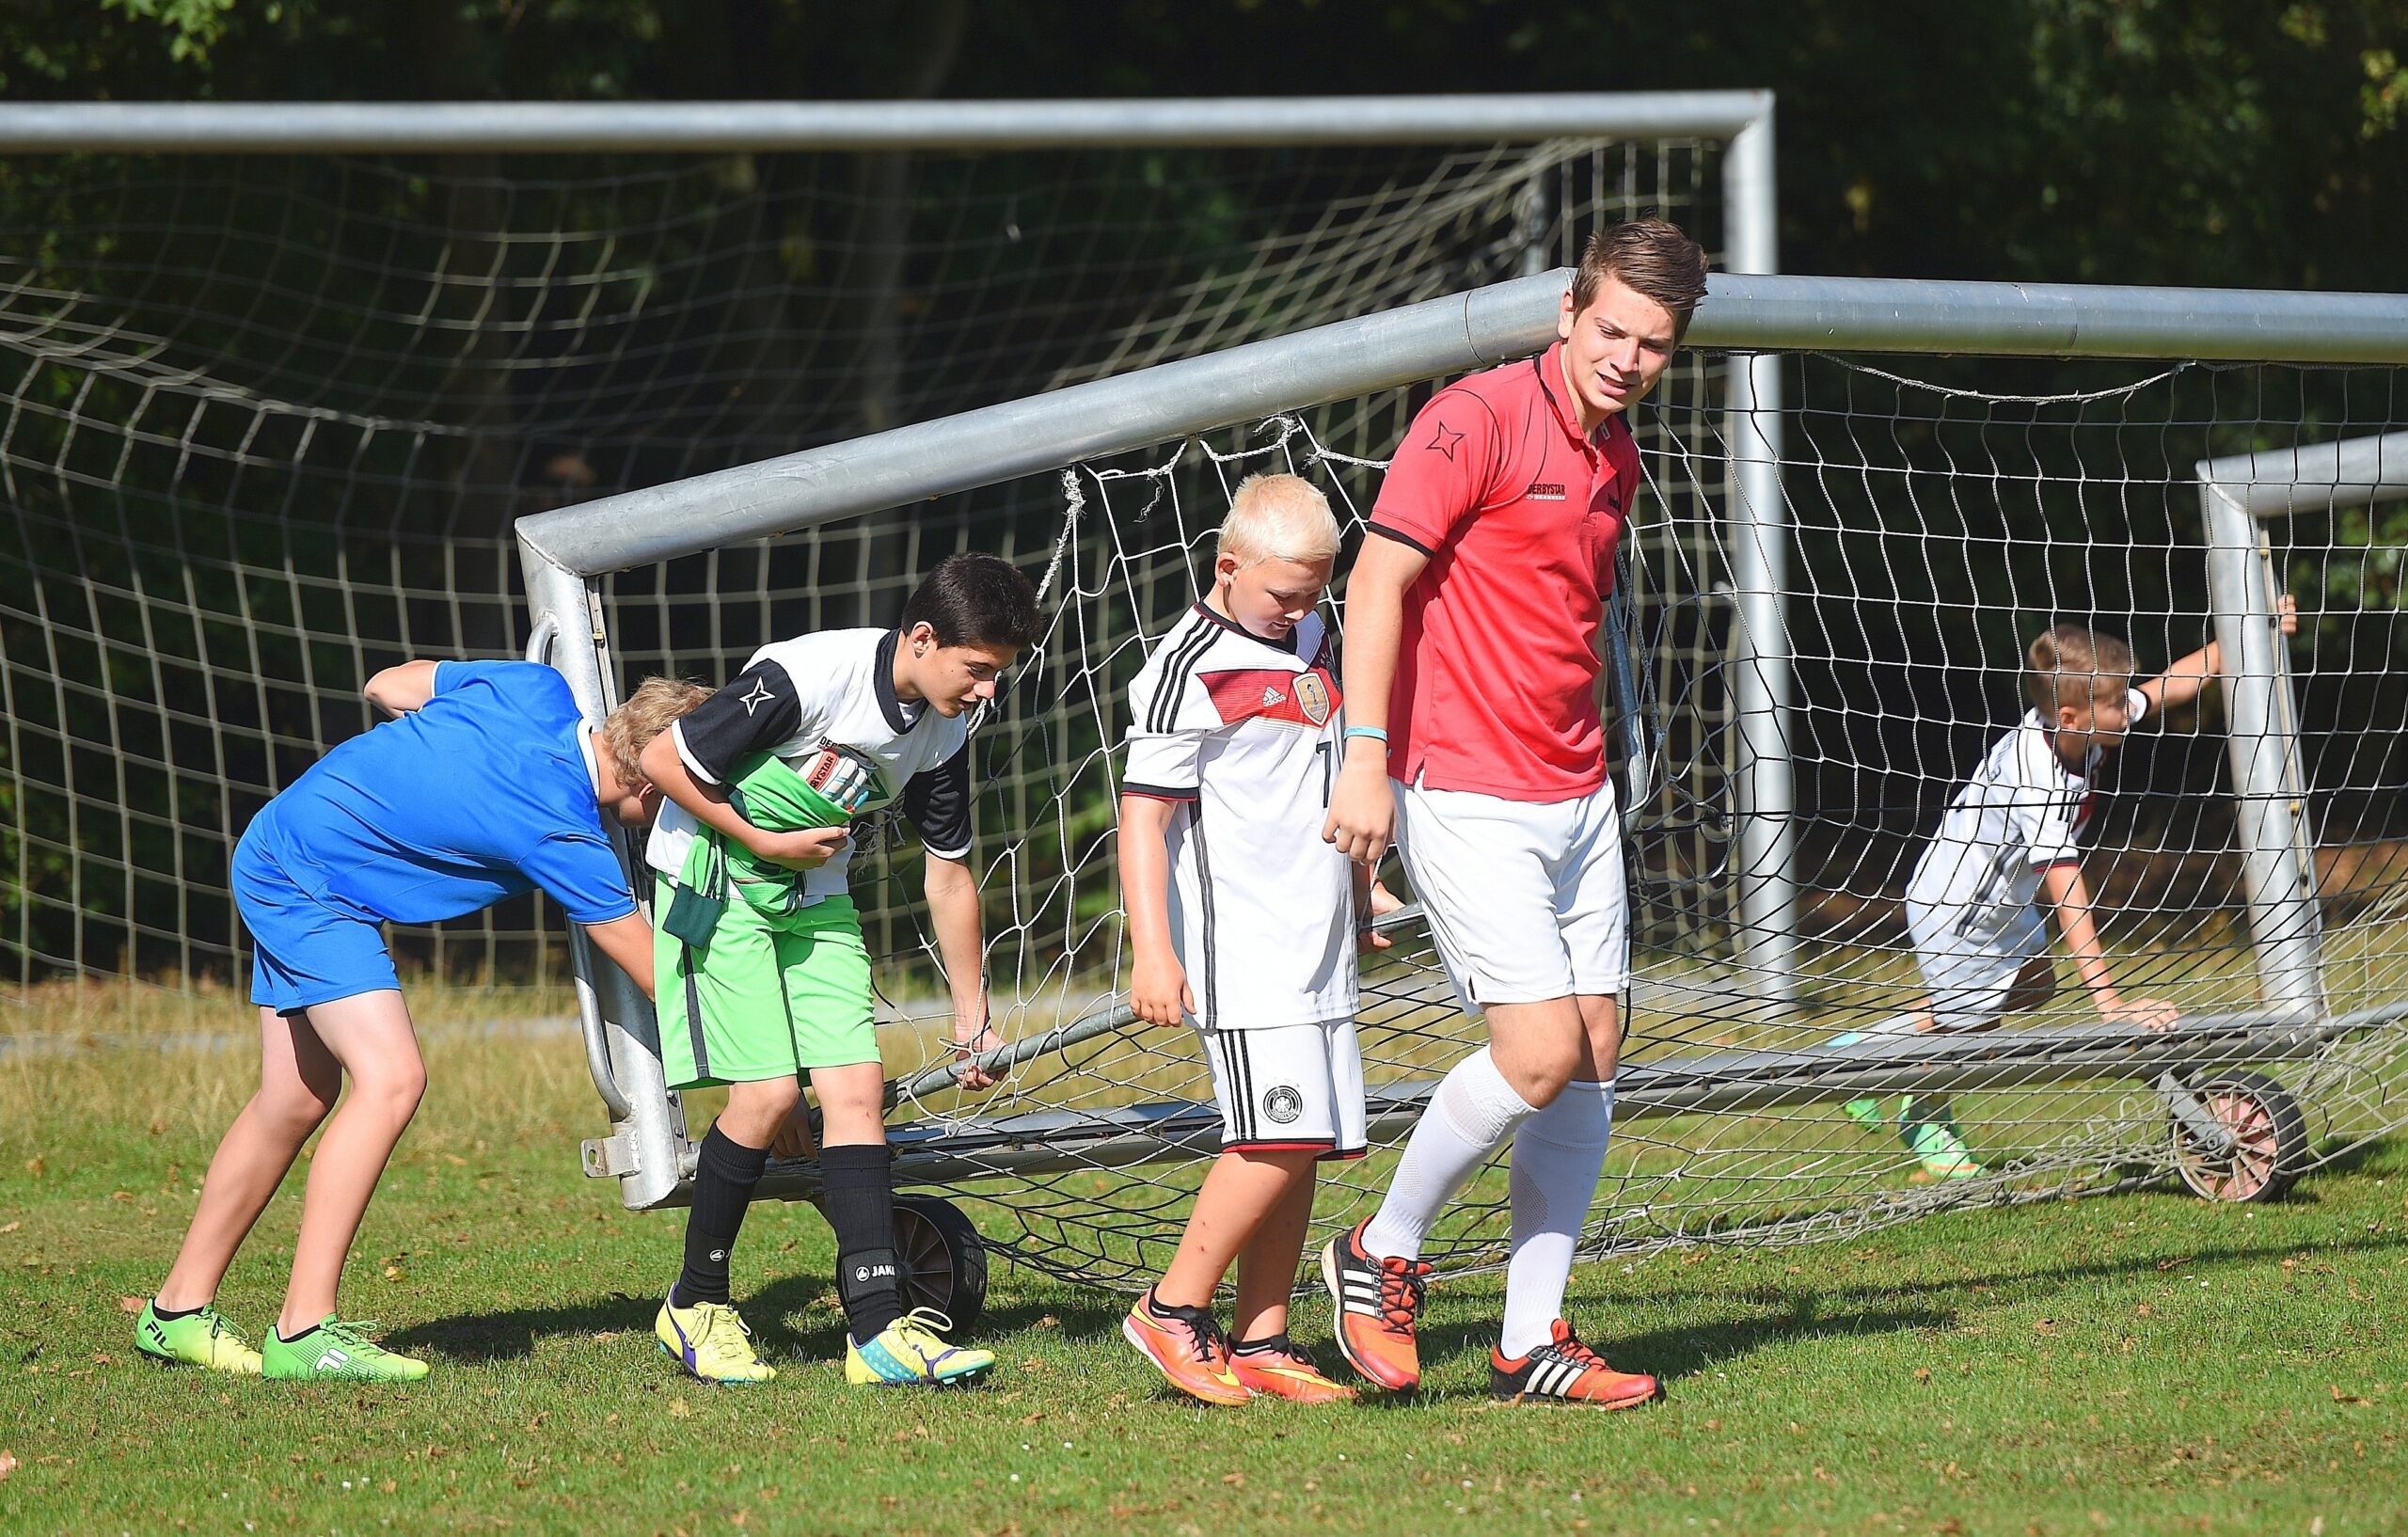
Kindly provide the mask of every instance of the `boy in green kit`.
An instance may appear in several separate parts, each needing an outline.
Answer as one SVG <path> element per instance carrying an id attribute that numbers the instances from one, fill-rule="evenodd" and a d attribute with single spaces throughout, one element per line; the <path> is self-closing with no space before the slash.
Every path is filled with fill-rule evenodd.
<path id="1" fill-rule="evenodd" d="M 1011 564 L 992 556 L 957 555 L 938 564 L 906 605 L 900 628 L 827 631 L 765 646 L 742 673 L 645 754 L 668 804 L 646 851 L 657 879 L 659 1012 L 663 1063 L 672 1087 L 727 1084 L 729 1102 L 701 1146 L 682 1271 L 656 1322 L 660 1345 L 699 1379 L 724 1384 L 774 1378 L 729 1301 L 729 1256 L 773 1142 L 798 1105 L 806 1072 L 823 1111 L 822 1206 L 837 1237 L 837 1287 L 848 1315 L 847 1379 L 862 1386 L 962 1382 L 991 1368 L 991 1355 L 946 1343 L 947 1319 L 902 1307 L 894 1236 L 891 1159 L 883 1126 L 884 1078 L 873 1025 L 869 961 L 846 881 L 852 819 L 897 801 L 925 842 L 931 926 L 953 994 L 956 1048 L 969 1058 L 998 1044 L 988 1023 L 977 888 L 966 863 L 972 841 L 967 716 L 994 695 L 996 679 L 1038 636 L 1035 592 Z M 978 1089 L 992 1082 L 966 1060 L 959 1082 Z"/>

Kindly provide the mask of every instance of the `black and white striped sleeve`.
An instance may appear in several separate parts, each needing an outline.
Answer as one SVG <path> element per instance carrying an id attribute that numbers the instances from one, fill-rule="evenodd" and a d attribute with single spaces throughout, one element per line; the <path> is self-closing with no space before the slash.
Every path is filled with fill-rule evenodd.
<path id="1" fill-rule="evenodd" d="M 1192 628 L 1174 635 L 1132 683 L 1128 696 L 1131 712 L 1121 794 L 1170 800 L 1194 800 L 1199 797 L 1198 754 L 1206 732 L 1193 724 L 1188 708 L 1194 664 L 1212 641 L 1209 632 Z"/>
<path id="2" fill-rule="evenodd" d="M 763 660 L 747 669 L 672 726 L 679 754 L 689 771 L 702 784 L 722 784 L 744 754 L 771 749 L 796 736 L 802 724 L 802 707 L 799 692 L 784 668 L 774 660 Z"/>

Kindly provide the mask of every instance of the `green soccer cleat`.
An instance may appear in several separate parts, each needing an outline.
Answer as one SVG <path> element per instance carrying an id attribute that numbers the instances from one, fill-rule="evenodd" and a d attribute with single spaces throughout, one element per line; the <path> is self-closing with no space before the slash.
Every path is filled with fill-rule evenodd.
<path id="1" fill-rule="evenodd" d="M 965 1383 L 989 1371 L 995 1358 L 986 1351 L 949 1346 L 939 1335 L 953 1326 L 948 1317 L 930 1308 L 917 1308 L 898 1319 L 863 1346 L 852 1343 L 848 1337 L 845 1371 L 848 1383 L 858 1386 L 946 1386 Z"/>
<path id="2" fill-rule="evenodd" d="M 342 1322 L 331 1315 L 295 1339 L 286 1340 L 273 1328 L 262 1342 L 263 1374 L 270 1379 L 406 1383 L 423 1379 L 431 1370 L 426 1362 L 385 1350 L 368 1337 L 377 1324 L 370 1321 Z"/>
<path id="3" fill-rule="evenodd" d="M 707 1383 L 729 1386 L 768 1382 L 777 1376 L 775 1369 L 760 1358 L 746 1324 L 731 1305 L 701 1302 L 683 1309 L 666 1298 L 656 1321 L 656 1337 L 661 1348 L 689 1374 Z"/>
<path id="4" fill-rule="evenodd" d="M 174 1318 L 160 1317 L 153 1298 L 143 1305 L 135 1323 L 135 1344 L 141 1354 L 162 1363 L 193 1366 L 242 1375 L 260 1375 L 262 1371 L 262 1356 L 214 1306 L 204 1306 L 196 1312 Z"/>
<path id="5" fill-rule="evenodd" d="M 1892 1128 L 1877 1098 L 1861 1098 L 1846 1101 L 1845 1108 L 1846 1114 L 1866 1131 L 1877 1135 L 1887 1135 Z"/>
<path id="6" fill-rule="evenodd" d="M 1910 1149 L 1921 1161 L 1923 1178 L 1939 1180 L 1970 1179 L 1981 1176 L 1985 1171 L 1973 1158 L 1959 1135 L 1945 1125 L 1934 1122 L 1913 1124 L 1909 1133 Z"/>

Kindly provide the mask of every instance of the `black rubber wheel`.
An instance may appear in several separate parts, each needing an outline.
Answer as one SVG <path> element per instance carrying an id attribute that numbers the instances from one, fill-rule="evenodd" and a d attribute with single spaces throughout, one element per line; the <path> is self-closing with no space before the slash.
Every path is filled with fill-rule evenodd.
<path id="1" fill-rule="evenodd" d="M 907 1308 L 930 1307 L 949 1318 L 956 1335 L 972 1330 L 983 1312 L 988 1280 L 988 1256 L 984 1240 L 957 1206 L 942 1197 L 920 1193 L 895 1196 L 896 1252 L 901 1272 L 902 1301 Z"/>
<path id="2" fill-rule="evenodd" d="M 2205 1147 L 2178 1118 L 2172 1124 L 2177 1168 L 2185 1186 L 2203 1199 L 2235 1203 L 2261 1203 L 2280 1199 L 2306 1168 L 2311 1153 L 2306 1119 L 2295 1097 L 2279 1081 L 2262 1072 L 2225 1070 L 2190 1086 L 2211 1117 L 2233 1133 L 2237 1146 L 2220 1156 Z"/>

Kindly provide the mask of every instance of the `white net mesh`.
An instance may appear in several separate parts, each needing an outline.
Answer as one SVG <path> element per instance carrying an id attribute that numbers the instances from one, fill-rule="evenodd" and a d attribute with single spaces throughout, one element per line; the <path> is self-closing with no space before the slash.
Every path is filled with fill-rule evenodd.
<path id="1" fill-rule="evenodd" d="M 373 670 L 411 656 L 509 655 L 526 640 L 508 526 L 521 514 L 719 468 L 1557 263 L 1600 222 L 1659 207 L 1712 227 L 1715 152 L 1707 144 L 1565 142 L 1521 146 L 604 157 L 70 156 L 0 159 L 0 479 L 9 522 L 0 559 L 0 977 L 19 984 L 125 976 L 175 986 L 239 981 L 246 966 L 225 882 L 232 839 L 266 798 L 369 721 L 357 689 Z M 636 660 L 669 658 L 712 677 L 767 635 L 891 613 L 927 547 L 959 537 L 959 526 L 909 531 L 894 518 L 774 549 L 731 551 L 620 585 L 612 632 Z M 509 988 L 561 982 L 567 959 L 557 917 L 530 897 L 460 923 L 392 936 L 405 972 Z"/>
<path id="2" fill-rule="evenodd" d="M 2130 637 L 2144 678 L 2208 639 L 2207 552 L 2192 464 L 2202 452 L 2390 430 L 2400 423 L 2396 371 L 1988 364 L 1986 392 L 1919 384 L 1892 369 L 1813 356 L 1797 359 L 1786 477 L 1796 531 L 1792 625 L 1799 977 L 1793 1009 L 1766 1014 L 1735 953 L 1729 569 L 1718 359 L 1687 357 L 1638 425 L 1649 483 L 1626 544 L 1623 609 L 1644 771 L 1634 777 L 1622 732 L 1608 732 L 1620 782 L 1649 786 L 1630 819 L 1637 965 L 1614 1148 L 1585 1250 L 1630 1255 L 1693 1241 L 1796 1242 L 1851 1234 L 1956 1203 L 2010 1203 L 2177 1176 L 2226 1198 L 2272 1187 L 2400 1120 L 2408 952 L 2398 920 L 2408 888 L 2400 784 L 2408 642 L 2376 510 L 2313 515 L 2276 528 L 2266 577 L 2298 594 L 2304 618 L 2289 646 L 2321 925 L 2323 1013 L 2289 1023 L 2261 996 L 2220 693 L 2143 723 L 2101 771 L 2082 862 L 2123 994 L 2172 1002 L 2183 1023 L 2162 1038 L 2102 1023 L 2059 943 L 2055 998 L 1988 1033 L 1831 1044 L 1914 1010 L 1923 993 L 1902 894 L 1952 795 L 2024 711 L 2023 648 L 2040 628 L 2073 620 Z M 987 1228 L 1020 1260 L 1053 1273 L 1119 1284 L 1160 1269 L 1218 1123 L 1192 1037 L 1130 1022 L 1114 996 L 1124 976 L 1112 827 L 1124 686 L 1209 572 L 1212 538 L 1239 478 L 1270 467 L 1311 476 L 1358 531 L 1418 389 L 1346 403 L 1061 474 L 1051 530 L 1016 516 L 1025 565 L 1047 574 L 1051 631 L 1001 720 L 978 739 L 992 976 L 1020 1060 L 1002 1090 L 964 1096 L 947 1086 L 929 989 L 890 967 L 888 1062 L 902 1085 L 897 1134 L 907 1176 L 994 1196 Z M 1416 924 L 1369 974 L 1363 1029 L 1375 1156 L 1329 1169 L 1315 1220 L 1331 1230 L 1367 1214 L 1431 1084 L 1482 1037 L 1458 1010 Z M 1501 1260 L 1503 1175 L 1492 1169 L 1440 1227 L 1426 1253 L 1453 1270 Z M 1966 1166 L 1942 1179 L 1900 1133 L 1900 1117 L 1961 1137 Z M 928 950 L 891 915 L 905 952 Z"/>

